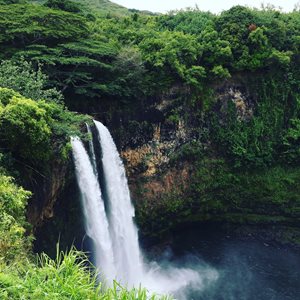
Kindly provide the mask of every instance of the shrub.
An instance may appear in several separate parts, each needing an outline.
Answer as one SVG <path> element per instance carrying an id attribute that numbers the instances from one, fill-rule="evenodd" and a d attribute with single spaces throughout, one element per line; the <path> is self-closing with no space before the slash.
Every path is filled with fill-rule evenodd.
<path id="1" fill-rule="evenodd" d="M 85 299 L 94 300 L 115 300 L 119 299 L 142 300 L 153 299 L 151 300 L 167 299 L 166 297 L 150 296 L 145 289 L 139 288 L 128 291 L 115 282 L 112 288 L 105 288 L 103 284 L 98 284 L 96 275 L 84 254 L 73 249 L 68 253 L 58 252 L 57 256 L 55 260 L 50 259 L 46 254 L 42 254 L 39 258 L 38 262 L 39 266 L 36 264 L 28 263 L 20 267 L 16 270 L 15 266 L 3 268 L 0 278 L 0 298 L 4 300 L 14 300 L 18 299 L 29 300 L 57 300 L 81 300 Z"/>
<path id="2" fill-rule="evenodd" d="M 3 261 L 7 263 L 19 257 L 22 257 L 26 255 L 26 251 L 30 246 L 31 237 L 25 236 L 25 228 L 29 226 L 25 219 L 25 208 L 31 193 L 16 185 L 11 177 L 0 174 L 0 250 L 0 265 Z"/>
<path id="3" fill-rule="evenodd" d="M 68 155 L 68 148 L 69 137 L 73 135 L 81 136 L 81 125 L 90 120 L 87 116 L 81 115 L 68 111 L 62 104 L 54 102 L 47 102 L 43 100 L 35 101 L 24 97 L 12 90 L 4 88 L 0 88 L 0 116 L 0 135 L 2 138 L 2 144 L 10 151 L 14 154 L 23 159 L 39 165 L 43 162 L 47 162 L 55 155 L 58 160 L 60 158 L 65 159 Z"/>
<path id="4" fill-rule="evenodd" d="M 33 160 L 42 160 L 49 159 L 50 155 L 50 147 L 51 129 L 49 125 L 50 119 L 46 111 L 38 102 L 19 96 L 18 97 L 14 96 L 9 103 L 5 106 L 0 115 L 1 135 L 5 141 L 5 143 L 11 151 L 15 152 L 22 158 L 33 157 Z"/>

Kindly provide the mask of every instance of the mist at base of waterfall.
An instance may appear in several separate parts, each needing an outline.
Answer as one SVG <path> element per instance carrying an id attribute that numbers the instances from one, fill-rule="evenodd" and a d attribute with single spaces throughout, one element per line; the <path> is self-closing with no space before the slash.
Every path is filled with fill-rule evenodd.
<path id="1" fill-rule="evenodd" d="M 160 264 L 162 268 L 168 269 L 168 266 L 179 268 L 184 268 L 195 270 L 199 275 L 202 280 L 198 281 L 187 286 L 174 293 L 175 299 L 202 300 L 300 300 L 300 287 L 299 283 L 300 273 L 300 250 L 292 247 L 282 246 L 269 243 L 263 240 L 251 239 L 242 239 L 225 235 L 219 235 L 214 232 L 203 237 L 197 230 L 186 230 L 173 241 L 171 246 L 160 253 Z"/>
<path id="2" fill-rule="evenodd" d="M 172 296 L 175 299 L 186 300 L 190 299 L 187 295 L 191 294 L 191 291 L 199 293 L 210 287 L 212 285 L 219 279 L 219 275 L 218 271 L 194 255 L 186 255 L 178 259 L 174 259 L 173 255 L 171 255 L 172 251 L 166 249 L 158 259 L 154 259 L 144 260 L 142 275 L 135 277 L 135 283 L 129 284 L 118 277 L 113 278 L 125 288 L 139 288 L 140 286 L 148 290 L 149 294 L 166 295 Z M 84 251 L 89 254 L 89 258 L 92 263 L 96 264 L 96 259 L 93 253 L 93 241 L 86 236 L 84 242 L 81 246 Z M 111 286 L 113 282 L 108 282 L 100 267 L 99 271 L 102 276 L 99 276 L 100 280 L 104 286 Z"/>
<path id="3" fill-rule="evenodd" d="M 219 275 L 218 271 L 208 265 L 204 262 L 199 260 L 194 256 L 187 256 L 179 261 L 174 261 L 172 262 L 167 259 L 161 260 L 157 262 L 153 261 L 147 265 L 147 270 L 144 274 L 141 284 L 148 289 L 150 293 L 153 292 L 159 294 L 167 294 L 172 296 L 176 299 L 190 299 L 188 295 L 192 292 L 201 293 L 217 282 Z"/>
<path id="4" fill-rule="evenodd" d="M 147 271 L 140 280 L 142 286 L 151 291 L 161 294 L 169 293 L 179 300 L 289 300 L 300 300 L 300 287 L 299 283 L 300 273 L 300 251 L 290 247 L 275 246 L 266 241 L 242 240 L 225 235 L 221 236 L 213 232 L 209 237 L 200 235 L 198 230 L 188 230 L 181 234 L 169 247 L 158 246 L 144 246 L 144 252 L 149 261 L 145 263 Z M 139 287 L 138 283 L 134 286 Z"/>

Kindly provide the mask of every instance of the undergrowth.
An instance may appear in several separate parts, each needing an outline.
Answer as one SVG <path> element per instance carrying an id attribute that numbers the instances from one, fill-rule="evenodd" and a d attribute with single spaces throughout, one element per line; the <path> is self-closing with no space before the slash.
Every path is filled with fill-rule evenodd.
<path id="1" fill-rule="evenodd" d="M 128 290 L 116 282 L 113 283 L 112 287 L 107 287 L 102 283 L 98 283 L 97 279 L 97 275 L 94 269 L 90 264 L 85 254 L 72 248 L 67 254 L 59 251 L 55 260 L 53 260 L 44 253 L 38 256 L 37 262 L 17 262 L 10 265 L 0 265 L 0 299 L 5 300 L 44 300 L 42 299 L 61 300 L 128 300 L 165 300 L 172 299 L 166 296 L 152 295 L 145 289 L 140 287 Z"/>

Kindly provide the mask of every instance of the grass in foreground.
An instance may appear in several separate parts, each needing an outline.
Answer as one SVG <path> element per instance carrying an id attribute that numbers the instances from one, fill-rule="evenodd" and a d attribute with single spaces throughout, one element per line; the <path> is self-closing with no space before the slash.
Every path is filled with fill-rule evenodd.
<path id="1" fill-rule="evenodd" d="M 46 299 L 57 300 L 109 300 L 113 299 L 116 300 L 120 299 L 125 300 L 171 300 L 167 296 L 149 295 L 146 289 L 142 288 L 127 290 L 115 282 L 112 288 L 106 288 L 102 285 L 97 283 L 95 272 L 91 268 L 86 256 L 82 253 L 73 249 L 68 253 L 59 252 L 55 260 L 50 259 L 46 254 L 41 254 L 38 258 L 38 262 L 34 264 L 30 262 L 20 263 L 16 263 L 10 266 L 0 265 L 0 299 L 5 300 L 41 300 Z"/>

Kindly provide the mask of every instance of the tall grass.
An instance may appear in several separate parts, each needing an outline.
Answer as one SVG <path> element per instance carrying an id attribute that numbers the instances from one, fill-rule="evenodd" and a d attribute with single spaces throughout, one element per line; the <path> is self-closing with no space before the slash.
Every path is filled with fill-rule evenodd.
<path id="1" fill-rule="evenodd" d="M 140 287 L 129 290 L 125 289 L 115 281 L 111 288 L 105 288 L 103 284 L 97 282 L 96 274 L 84 254 L 73 249 L 67 253 L 58 252 L 56 259 L 54 261 L 45 254 L 40 255 L 36 263 L 28 262 L 22 264 L 18 263 L 8 266 L 0 266 L 0 299 L 3 300 L 102 300 L 167 300 L 171 298 L 165 296 L 149 295 L 148 291 Z"/>

